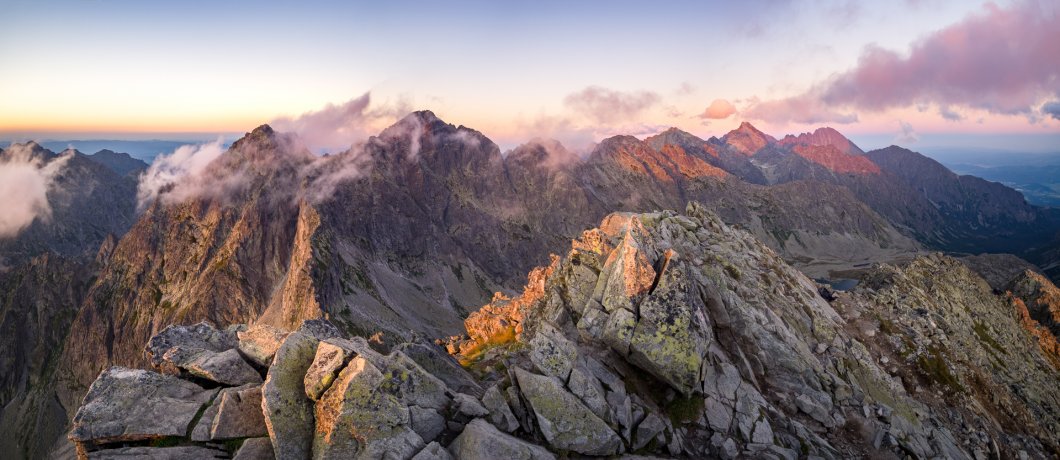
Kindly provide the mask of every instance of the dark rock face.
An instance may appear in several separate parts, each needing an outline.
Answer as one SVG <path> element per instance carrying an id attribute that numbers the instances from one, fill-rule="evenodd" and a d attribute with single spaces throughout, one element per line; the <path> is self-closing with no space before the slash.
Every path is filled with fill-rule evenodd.
<path id="1" fill-rule="evenodd" d="M 136 177 L 148 168 L 148 164 L 141 160 L 133 158 L 129 154 L 116 152 L 106 149 L 87 156 L 91 160 L 101 164 L 120 176 Z"/>

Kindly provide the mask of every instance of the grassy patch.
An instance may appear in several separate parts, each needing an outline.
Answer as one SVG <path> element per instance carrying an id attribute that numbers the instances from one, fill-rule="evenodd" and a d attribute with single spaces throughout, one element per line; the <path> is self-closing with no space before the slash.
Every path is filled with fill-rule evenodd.
<path id="1" fill-rule="evenodd" d="M 688 397 L 683 397 L 679 396 L 667 405 L 665 411 L 674 425 L 678 425 L 698 420 L 704 411 L 705 405 L 705 399 L 700 396 L 695 395 Z"/>
<path id="2" fill-rule="evenodd" d="M 922 374 L 932 382 L 949 387 L 952 391 L 963 392 L 964 389 L 957 378 L 951 373 L 946 363 L 946 359 L 938 348 L 930 348 L 927 353 L 920 355 L 917 359 L 917 364 Z"/>
<path id="3" fill-rule="evenodd" d="M 985 324 L 979 322 L 975 322 L 973 329 L 981 342 L 1003 354 L 1008 354 L 1006 349 L 997 342 L 989 333 Z"/>
<path id="4" fill-rule="evenodd" d="M 476 344 L 459 358 L 459 361 L 462 366 L 467 367 L 478 361 L 486 351 L 495 347 L 513 343 L 516 341 L 516 334 L 514 326 L 509 326 L 498 333 L 488 338 L 485 342 L 481 342 Z"/>

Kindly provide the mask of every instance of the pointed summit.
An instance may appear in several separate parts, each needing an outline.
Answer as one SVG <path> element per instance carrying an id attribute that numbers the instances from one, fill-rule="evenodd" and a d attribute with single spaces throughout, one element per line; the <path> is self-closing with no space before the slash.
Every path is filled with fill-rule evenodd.
<path id="1" fill-rule="evenodd" d="M 817 128 L 813 133 L 802 133 L 796 136 L 789 134 L 778 142 L 783 145 L 824 146 L 831 145 L 844 154 L 857 155 L 863 155 L 865 152 L 838 131 L 830 127 Z"/>
<path id="2" fill-rule="evenodd" d="M 759 130 L 750 123 L 745 121 L 736 129 L 723 136 L 722 141 L 744 155 L 751 156 L 767 146 L 776 142 L 775 138 Z"/>

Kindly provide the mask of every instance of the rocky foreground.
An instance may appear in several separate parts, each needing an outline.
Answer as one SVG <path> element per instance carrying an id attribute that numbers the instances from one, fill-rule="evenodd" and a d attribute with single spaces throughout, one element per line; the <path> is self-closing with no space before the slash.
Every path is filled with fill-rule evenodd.
<path id="1" fill-rule="evenodd" d="M 1036 273 L 1024 273 L 1001 295 L 959 261 L 938 255 L 921 257 L 904 267 L 878 266 L 854 292 L 836 294 L 812 282 L 743 230 L 732 228 L 693 202 L 682 216 L 672 212 L 612 215 L 574 241 L 569 253 L 532 272 L 523 294 L 510 298 L 501 294 L 466 320 L 467 336 L 385 347 L 362 337 L 345 337 L 326 320 L 307 321 L 292 333 L 264 325 L 216 327 L 206 324 L 171 326 L 152 338 L 145 351 L 155 370 L 109 367 L 91 386 L 68 434 L 81 458 L 387 458 L 444 459 L 650 456 L 704 458 L 1044 458 L 1060 456 L 1060 393 L 1056 338 L 1056 288 Z"/>

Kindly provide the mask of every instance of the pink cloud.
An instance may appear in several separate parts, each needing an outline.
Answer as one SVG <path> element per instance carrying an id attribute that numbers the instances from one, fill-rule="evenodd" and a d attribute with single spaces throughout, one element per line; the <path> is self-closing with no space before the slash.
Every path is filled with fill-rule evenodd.
<path id="1" fill-rule="evenodd" d="M 1043 101 L 1060 93 L 1060 53 L 1057 48 L 1060 38 L 1060 16 L 1056 7 L 1028 0 L 1017 2 L 1005 9 L 988 3 L 983 12 L 926 36 L 914 44 L 906 56 L 875 46 L 867 47 L 855 68 L 818 84 L 802 95 L 778 101 L 767 101 L 751 108 L 750 113 L 761 116 L 777 108 L 795 108 L 797 113 L 783 121 L 809 120 L 828 121 L 842 108 L 878 112 L 894 108 L 928 104 L 968 107 L 999 114 L 1021 114 L 1034 117 Z M 785 118 L 784 114 L 772 114 L 774 121 Z M 946 109 L 949 115 L 956 113 Z"/>
<path id="2" fill-rule="evenodd" d="M 705 119 L 724 119 L 734 114 L 736 110 L 732 103 L 723 99 L 715 99 L 699 117 Z"/>
<path id="3" fill-rule="evenodd" d="M 807 94 L 783 99 L 768 101 L 751 101 L 749 106 L 741 112 L 745 118 L 761 120 L 776 124 L 791 122 L 806 124 L 834 123 L 843 124 L 854 123 L 858 121 L 857 115 L 851 112 L 838 110 L 825 104 L 817 97 L 811 94 Z"/>

